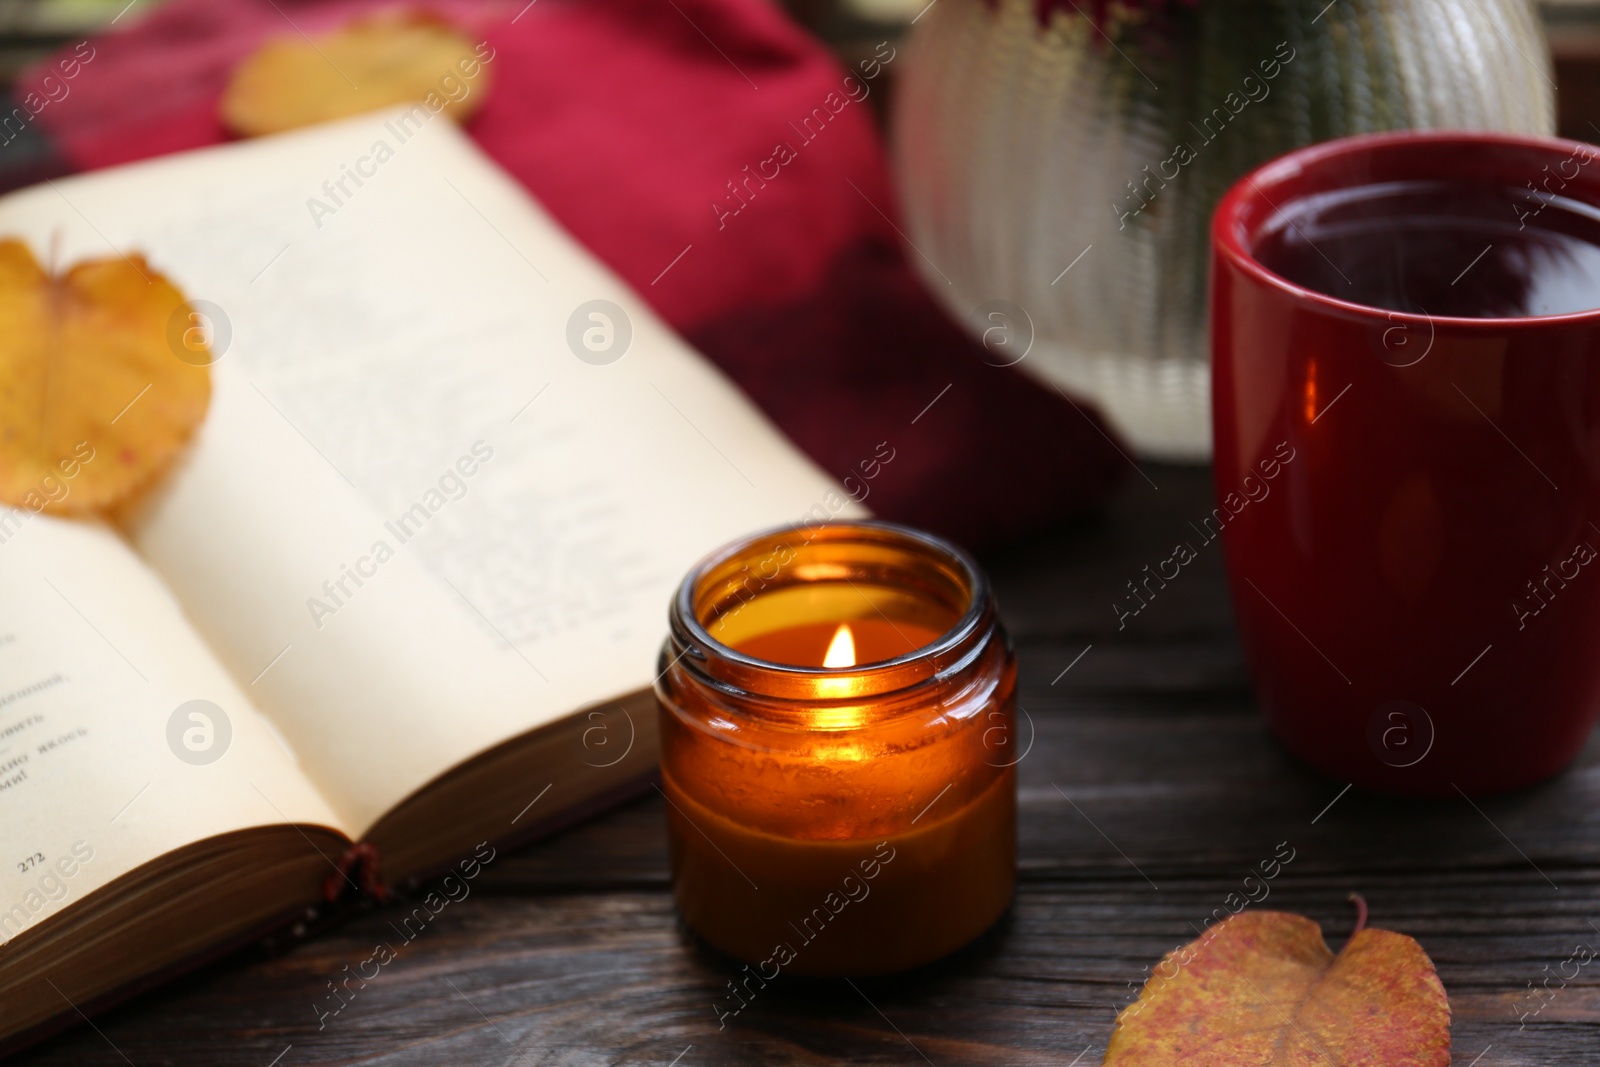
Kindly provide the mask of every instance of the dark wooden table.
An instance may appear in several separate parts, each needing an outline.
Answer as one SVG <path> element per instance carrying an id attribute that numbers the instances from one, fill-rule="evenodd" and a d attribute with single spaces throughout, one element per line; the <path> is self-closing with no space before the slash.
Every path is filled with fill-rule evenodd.
<path id="1" fill-rule="evenodd" d="M 1600 745 L 1558 780 L 1522 794 L 1488 801 L 1414 802 L 1367 796 L 1304 770 L 1277 748 L 1258 718 L 1234 629 L 1217 546 L 1210 546 L 1121 633 L 1110 605 L 1126 581 L 1160 558 L 1210 506 L 1209 474 L 1197 469 L 1151 467 L 1131 482 L 1108 512 L 987 560 L 1021 660 L 1021 699 L 1037 734 L 1020 767 L 1020 887 L 1011 914 L 975 947 L 912 976 L 850 984 L 781 978 L 721 1032 L 711 1003 L 737 968 L 696 945 L 676 920 L 669 891 L 661 799 L 654 794 L 542 844 L 494 860 L 466 900 L 450 905 L 321 1031 L 315 1014 L 332 980 L 370 955 L 399 908 L 372 909 L 276 958 L 253 953 L 216 965 L 19 1056 L 23 1065 L 559 1064 L 700 1067 L 713 1064 L 1099 1064 L 1114 1019 L 1161 954 L 1181 943 L 1284 841 L 1295 851 L 1263 905 L 1304 913 L 1322 923 L 1335 950 L 1353 922 L 1349 892 L 1367 896 L 1374 924 L 1414 935 L 1434 959 L 1452 1000 L 1455 1062 L 1462 1067 L 1600 1064 L 1600 963 L 1587 966 L 1521 1028 L 1530 986 L 1555 973 L 1577 944 L 1600 945 Z"/>

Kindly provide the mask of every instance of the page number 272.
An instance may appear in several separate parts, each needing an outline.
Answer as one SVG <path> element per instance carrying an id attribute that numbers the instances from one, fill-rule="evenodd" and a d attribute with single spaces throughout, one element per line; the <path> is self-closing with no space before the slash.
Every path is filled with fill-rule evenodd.
<path id="1" fill-rule="evenodd" d="M 44 864 L 46 860 L 45 854 L 37 852 L 17 862 L 17 868 L 20 873 L 25 873 L 33 868 Z"/>

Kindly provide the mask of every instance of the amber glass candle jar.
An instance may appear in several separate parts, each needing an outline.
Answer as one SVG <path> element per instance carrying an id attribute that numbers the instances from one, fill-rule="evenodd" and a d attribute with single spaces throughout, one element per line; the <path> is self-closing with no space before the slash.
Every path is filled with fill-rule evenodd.
<path id="1" fill-rule="evenodd" d="M 972 940 L 1001 916 L 1013 893 L 1015 867 L 1014 658 L 984 575 L 966 554 L 942 540 L 892 523 L 860 522 L 791 527 L 755 535 L 712 554 L 688 575 L 673 601 L 657 686 L 661 724 L 662 769 L 676 901 L 687 923 L 712 945 L 752 965 L 768 981 L 779 971 L 812 975 L 866 975 L 897 971 L 936 959 Z"/>

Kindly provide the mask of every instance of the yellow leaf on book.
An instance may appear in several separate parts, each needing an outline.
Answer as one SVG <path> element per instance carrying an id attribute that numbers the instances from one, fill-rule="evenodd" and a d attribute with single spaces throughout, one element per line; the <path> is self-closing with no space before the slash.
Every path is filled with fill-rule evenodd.
<path id="1" fill-rule="evenodd" d="M 111 507 L 153 479 L 169 463 L 205 416 L 210 396 L 210 326 L 191 326 L 192 311 L 181 292 L 137 255 L 82 261 L 60 276 L 44 269 L 24 241 L 0 239 L 0 502 L 35 511 L 82 514 Z"/>
<path id="2" fill-rule="evenodd" d="M 242 136 L 262 136 L 413 101 L 462 123 L 480 108 L 488 89 L 487 61 L 493 57 L 436 16 L 413 12 L 389 13 L 357 18 L 335 31 L 313 38 L 286 36 L 268 41 L 236 66 L 220 102 L 220 118 L 229 131 Z"/>

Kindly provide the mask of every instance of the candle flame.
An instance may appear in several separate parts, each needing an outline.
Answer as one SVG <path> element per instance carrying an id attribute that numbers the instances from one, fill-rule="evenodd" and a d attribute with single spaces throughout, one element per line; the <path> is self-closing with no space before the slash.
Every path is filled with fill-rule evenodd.
<path id="1" fill-rule="evenodd" d="M 850 667 L 856 665 L 856 654 L 853 634 L 848 624 L 841 624 L 832 637 L 824 657 L 823 666 L 827 668 Z"/>

